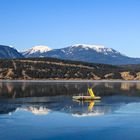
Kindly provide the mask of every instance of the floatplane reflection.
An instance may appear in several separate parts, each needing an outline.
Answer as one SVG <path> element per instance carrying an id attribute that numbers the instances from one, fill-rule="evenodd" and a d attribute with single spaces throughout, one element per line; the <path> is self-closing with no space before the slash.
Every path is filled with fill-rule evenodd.
<path id="1" fill-rule="evenodd" d="M 94 105 L 95 107 L 96 103 L 99 103 L 101 98 L 102 97 L 96 96 L 95 95 L 93 91 L 91 86 L 90 88 L 89 85 L 87 90 L 88 96 L 82 96 L 84 95 L 80 96 L 81 95 L 77 96 L 73 96 L 73 101 L 78 102 L 80 105 L 81 103 L 83 107 L 85 103 L 88 104 L 86 113 L 78 114 L 74 114 L 72 115 L 78 117 L 85 116 L 93 116 L 100 115 L 103 113 L 98 113 L 98 112 L 94 110 Z"/>
<path id="2" fill-rule="evenodd" d="M 74 101 L 81 102 L 82 102 L 83 105 L 84 102 L 88 102 L 89 103 L 88 108 L 89 111 L 93 111 L 92 110 L 95 104 L 95 102 L 100 102 L 101 97 L 97 96 L 95 96 L 95 94 L 92 89 L 93 88 L 88 86 L 87 92 L 88 96 L 82 96 L 84 95 L 80 96 L 81 95 L 77 96 L 74 96 L 72 97 Z"/>
<path id="3" fill-rule="evenodd" d="M 76 102 L 80 104 L 78 105 L 85 106 L 85 104 L 89 104 L 87 106 L 87 110 L 91 112 L 94 110 L 94 106 L 99 103 L 100 103 L 100 100 L 81 100 L 83 101 L 78 100 L 74 100 L 72 101 Z"/>
<path id="4" fill-rule="evenodd" d="M 77 100 L 73 100 L 73 101 L 78 103 L 81 108 L 83 108 L 80 112 L 76 112 L 74 113 L 73 111 L 72 116 L 75 117 L 82 117 L 93 116 L 97 116 L 104 115 L 104 111 L 102 111 L 102 110 L 98 105 L 100 104 L 100 100 L 90 100 L 92 101 L 88 100 L 82 101 Z"/>

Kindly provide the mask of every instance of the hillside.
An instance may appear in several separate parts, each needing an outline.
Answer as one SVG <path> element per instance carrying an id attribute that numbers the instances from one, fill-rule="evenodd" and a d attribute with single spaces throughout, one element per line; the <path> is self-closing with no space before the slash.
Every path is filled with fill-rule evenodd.
<path id="1" fill-rule="evenodd" d="M 132 69 L 130 65 L 126 66 L 115 66 L 103 64 L 85 63 L 86 62 L 74 61 L 63 60 L 52 58 L 28 58 L 26 59 L 9 59 L 5 60 L 1 59 L 0 62 L 0 79 L 91 79 L 95 80 L 106 79 L 113 79 L 134 80 L 140 80 L 140 70 L 138 65 L 133 65 Z"/>
<path id="2" fill-rule="evenodd" d="M 23 55 L 20 53 L 15 49 L 9 46 L 1 45 L 0 46 L 0 58 L 4 59 L 7 58 L 23 58 Z"/>

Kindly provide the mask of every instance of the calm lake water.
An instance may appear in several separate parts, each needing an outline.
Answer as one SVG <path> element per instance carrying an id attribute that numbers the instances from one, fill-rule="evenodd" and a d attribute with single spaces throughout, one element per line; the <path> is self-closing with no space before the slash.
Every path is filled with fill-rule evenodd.
<path id="1" fill-rule="evenodd" d="M 62 82 L 15 82 L 8 82 L 4 81 L 0 83 L 0 140 L 79 140 L 83 139 L 87 140 L 91 139 L 98 140 L 119 140 L 123 139 L 132 140 L 140 140 L 140 82 L 119 82 L 115 83 L 107 82 L 102 83 L 98 82 L 91 83 L 85 82 L 74 83 Z M 101 101 L 95 101 L 83 102 L 73 101 L 72 98 L 73 95 L 87 95 L 87 87 L 92 87 L 96 95 L 98 95 L 102 97 Z"/>

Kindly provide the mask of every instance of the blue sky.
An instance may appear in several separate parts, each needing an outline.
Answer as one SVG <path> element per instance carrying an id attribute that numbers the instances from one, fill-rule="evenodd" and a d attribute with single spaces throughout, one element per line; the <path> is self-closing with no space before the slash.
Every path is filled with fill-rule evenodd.
<path id="1" fill-rule="evenodd" d="M 140 51 L 140 0 L 0 0 L 0 44 L 9 45 L 13 46 L 19 50 L 25 50 L 32 47 L 36 45 L 47 45 L 52 48 L 60 48 L 68 46 L 74 44 L 97 44 L 116 49 L 125 54 L 135 57 L 140 57 L 139 53 Z"/>

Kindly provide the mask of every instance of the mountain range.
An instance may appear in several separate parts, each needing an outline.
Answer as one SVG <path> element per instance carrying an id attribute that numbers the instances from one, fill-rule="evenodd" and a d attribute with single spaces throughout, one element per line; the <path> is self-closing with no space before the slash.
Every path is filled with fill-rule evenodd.
<path id="1" fill-rule="evenodd" d="M 107 48 L 103 46 L 95 45 L 77 44 L 65 48 L 57 49 L 52 49 L 47 46 L 37 46 L 24 52 L 22 52 L 22 55 L 27 58 L 32 57 L 52 57 L 62 59 L 72 60 L 88 62 L 93 63 L 114 64 L 113 65 L 131 64 L 140 64 L 140 58 L 132 58 L 125 55 L 124 55 L 118 51 L 115 50 L 111 48 Z"/>
<path id="2" fill-rule="evenodd" d="M 114 65 L 133 64 L 140 64 L 140 58 L 135 58 L 129 57 L 111 48 L 109 48 L 99 45 L 91 45 L 81 44 L 78 44 L 74 45 L 59 49 L 52 49 L 47 46 L 36 46 L 23 52 L 18 52 L 15 48 L 8 46 L 0 45 L 0 58 L 4 59 L 7 58 L 9 59 L 14 58 L 31 58 L 46 57 L 50 57 L 62 59 L 78 61 L 82 61 L 86 62 L 95 63 L 110 64 Z"/>

